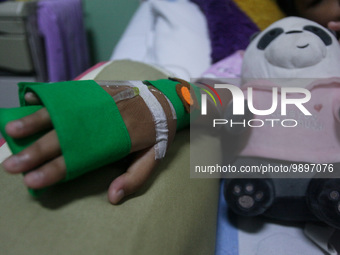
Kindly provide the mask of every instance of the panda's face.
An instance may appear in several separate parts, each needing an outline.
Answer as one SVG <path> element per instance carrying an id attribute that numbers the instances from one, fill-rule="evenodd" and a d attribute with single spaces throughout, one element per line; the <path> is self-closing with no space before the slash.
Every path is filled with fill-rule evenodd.
<path id="1" fill-rule="evenodd" d="M 302 28 L 304 29 L 296 30 L 298 29 L 293 29 L 286 32 L 281 28 L 280 27 L 271 29 L 264 34 L 260 40 L 257 45 L 257 48 L 261 50 L 265 50 L 270 43 L 276 38 L 282 34 L 290 35 L 292 34 L 296 34 L 300 35 L 306 31 L 310 32 L 314 34 L 320 38 L 326 46 L 332 44 L 332 39 L 324 30 L 319 27 L 312 25 L 307 25 Z M 306 47 L 302 47 L 296 46 L 299 48 L 304 48 Z"/>
<path id="2" fill-rule="evenodd" d="M 287 31 L 280 27 L 275 27 L 266 32 L 257 43 L 257 49 L 265 51 L 265 57 L 269 63 L 275 66 L 291 69 L 294 68 L 302 68 L 315 65 L 323 60 L 326 56 L 327 51 L 326 47 L 332 44 L 332 37 L 320 27 L 313 25 L 307 25 L 300 29 L 291 29 Z"/>
<path id="3" fill-rule="evenodd" d="M 295 74 L 299 76 L 294 78 L 305 77 L 311 78 L 311 75 L 319 74 L 324 71 L 328 74 L 327 69 L 332 70 L 331 65 L 336 65 L 339 76 L 340 64 L 340 47 L 335 37 L 326 29 L 314 22 L 302 18 L 290 17 L 281 20 L 273 24 L 257 36 L 251 43 L 247 49 L 244 56 L 243 77 L 254 78 L 293 78 Z M 335 76 L 335 70 L 330 73 Z"/>

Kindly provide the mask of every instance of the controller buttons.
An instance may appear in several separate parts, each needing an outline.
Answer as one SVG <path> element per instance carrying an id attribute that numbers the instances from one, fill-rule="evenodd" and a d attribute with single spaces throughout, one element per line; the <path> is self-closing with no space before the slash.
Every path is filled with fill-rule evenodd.
<path id="1" fill-rule="evenodd" d="M 307 192 L 307 199 L 308 205 L 314 215 L 322 221 L 335 228 L 340 229 L 340 192 L 339 188 L 340 178 L 331 178 L 327 179 L 323 178 L 313 178 L 310 183 Z"/>
<path id="2" fill-rule="evenodd" d="M 236 195 L 239 195 L 241 193 L 242 189 L 239 185 L 235 185 L 233 191 Z"/>
<path id="3" fill-rule="evenodd" d="M 255 196 L 255 200 L 257 201 L 261 201 L 263 199 L 264 195 L 262 191 L 260 191 L 256 193 Z"/>
<path id="4" fill-rule="evenodd" d="M 339 192 L 337 191 L 331 191 L 329 194 L 329 199 L 335 201 L 339 200 L 340 196 Z"/>
<path id="5" fill-rule="evenodd" d="M 255 202 L 253 198 L 247 195 L 242 195 L 244 196 L 239 197 L 238 201 L 239 205 L 243 208 L 248 209 L 252 208 L 254 206 Z"/>
<path id="6" fill-rule="evenodd" d="M 247 184 L 245 188 L 246 192 L 250 194 L 252 194 L 254 191 L 254 186 L 251 184 Z"/>
<path id="7" fill-rule="evenodd" d="M 224 190 L 224 196 L 228 204 L 232 210 L 238 214 L 246 216 L 254 216 L 259 215 L 263 213 L 270 207 L 273 202 L 275 195 L 273 185 L 271 179 L 251 179 L 247 178 L 243 179 L 239 178 L 240 179 L 233 179 L 226 182 Z"/>

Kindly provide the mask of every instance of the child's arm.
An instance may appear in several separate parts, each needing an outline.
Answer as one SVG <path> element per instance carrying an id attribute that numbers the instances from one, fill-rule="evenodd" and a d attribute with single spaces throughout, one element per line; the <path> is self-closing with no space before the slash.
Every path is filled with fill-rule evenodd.
<path id="1" fill-rule="evenodd" d="M 6 129 L 7 134 L 14 138 L 21 138 L 30 136 L 43 130 L 48 132 L 33 144 L 19 153 L 10 157 L 2 163 L 7 172 L 14 174 L 30 172 L 25 175 L 24 180 L 25 184 L 30 188 L 37 189 L 49 186 L 65 178 L 66 174 L 66 167 L 64 158 L 62 154 L 56 132 L 53 128 L 50 116 L 45 107 L 31 115 L 7 124 Z M 155 158 L 155 152 L 154 145 L 156 141 L 155 134 L 155 125 L 150 111 L 141 97 L 135 97 L 128 100 L 122 100 L 116 104 L 121 114 L 131 139 L 131 152 L 137 152 L 136 157 L 126 172 L 113 181 L 108 191 L 108 197 L 110 202 L 114 204 L 118 203 L 123 197 L 134 192 L 145 183 L 158 161 Z M 176 120 L 172 118 L 172 110 L 167 99 L 162 94 L 154 90 L 152 92 L 158 100 L 162 107 L 166 115 L 169 133 L 168 138 L 169 144 L 173 139 L 176 129 Z M 30 104 L 35 104 L 40 102 L 35 95 L 31 93 L 27 93 L 25 97 L 26 101 Z M 103 86 L 103 89 L 112 96 L 118 94 L 124 88 L 115 88 Z"/>

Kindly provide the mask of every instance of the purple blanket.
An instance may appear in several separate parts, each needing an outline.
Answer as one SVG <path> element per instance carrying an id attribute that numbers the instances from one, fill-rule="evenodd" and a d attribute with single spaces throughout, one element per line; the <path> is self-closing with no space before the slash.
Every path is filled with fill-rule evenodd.
<path id="1" fill-rule="evenodd" d="M 67 80 L 71 80 L 89 67 L 90 64 L 85 31 L 83 22 L 83 18 L 81 0 L 43 0 L 38 2 L 38 8 L 37 12 L 38 20 L 38 25 L 40 32 L 44 38 L 46 50 L 46 59 L 49 81 L 52 82 Z"/>
<path id="2" fill-rule="evenodd" d="M 199 6 L 206 17 L 208 25 L 212 51 L 211 55 L 213 63 L 214 63 L 230 55 L 238 50 L 243 50 L 248 46 L 251 37 L 255 32 L 259 31 L 258 27 L 254 23 L 232 0 L 190 0 Z"/>

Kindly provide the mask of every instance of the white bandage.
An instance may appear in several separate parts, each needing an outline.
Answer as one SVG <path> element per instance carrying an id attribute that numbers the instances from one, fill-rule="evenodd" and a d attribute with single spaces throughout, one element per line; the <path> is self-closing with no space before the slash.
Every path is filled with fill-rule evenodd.
<path id="1" fill-rule="evenodd" d="M 166 115 L 161 105 L 155 96 L 152 94 L 147 85 L 146 85 L 141 81 L 96 81 L 99 85 L 114 86 L 124 86 L 137 87 L 139 90 L 139 94 L 143 99 L 145 103 L 148 107 L 152 115 L 155 124 L 156 142 L 154 146 L 155 152 L 155 160 L 159 159 L 164 158 L 167 150 L 168 140 L 168 134 L 169 132 L 168 128 Z M 168 101 L 171 108 L 173 117 L 176 118 L 176 115 L 174 110 L 172 104 Z"/>

